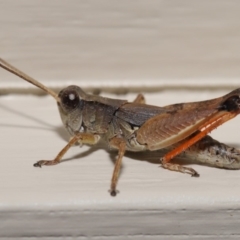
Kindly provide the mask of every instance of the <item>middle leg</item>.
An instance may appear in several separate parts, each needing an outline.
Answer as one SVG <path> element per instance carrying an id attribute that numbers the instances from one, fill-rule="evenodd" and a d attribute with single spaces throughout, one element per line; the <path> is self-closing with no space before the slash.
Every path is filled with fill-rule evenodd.
<path id="1" fill-rule="evenodd" d="M 117 160 L 116 160 L 114 169 L 111 181 L 111 186 L 109 191 L 112 197 L 113 196 L 117 196 L 115 195 L 119 192 L 116 189 L 118 179 L 120 170 L 121 169 L 122 159 L 125 153 L 126 149 L 126 144 L 124 140 L 120 138 L 116 137 L 115 137 L 110 140 L 110 146 L 111 146 L 118 149 L 118 155 Z"/>

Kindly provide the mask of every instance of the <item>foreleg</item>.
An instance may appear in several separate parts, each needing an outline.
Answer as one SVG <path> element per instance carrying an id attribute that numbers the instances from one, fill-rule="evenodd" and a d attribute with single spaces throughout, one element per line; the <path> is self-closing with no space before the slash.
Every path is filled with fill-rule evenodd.
<path id="1" fill-rule="evenodd" d="M 61 160 L 64 155 L 69 149 L 72 146 L 77 142 L 78 142 L 81 144 L 89 144 L 93 145 L 97 143 L 99 141 L 100 137 L 100 136 L 88 133 L 77 133 L 76 135 L 71 138 L 69 142 L 58 154 L 53 160 L 41 160 L 34 164 L 33 166 L 36 167 L 40 167 L 43 165 L 55 165 L 61 162 Z"/>

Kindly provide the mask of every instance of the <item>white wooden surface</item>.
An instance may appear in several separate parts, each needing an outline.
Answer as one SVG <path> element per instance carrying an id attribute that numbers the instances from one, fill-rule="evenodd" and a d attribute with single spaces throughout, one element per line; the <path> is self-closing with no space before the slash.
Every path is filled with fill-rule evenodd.
<path id="1" fill-rule="evenodd" d="M 130 84 L 135 81 L 145 82 L 152 79 L 156 81 L 175 79 L 179 81 L 186 81 L 186 79 L 208 82 L 212 79 L 219 79 L 219 83 L 238 79 L 240 72 L 239 65 L 240 53 L 240 18 L 239 14 L 240 4 L 238 0 L 199 1 L 185 0 L 160 1 L 126 0 L 119 1 L 95 0 L 86 1 L 70 0 L 59 1 L 25 0 L 0 0 L 0 20 L 1 24 L 0 39 L 1 43 L 0 48 L 1 56 L 10 60 L 27 72 L 44 81 L 55 80 L 62 80 L 68 83 L 75 80 L 87 80 L 104 82 L 115 80 L 131 80 Z M 89 85 L 93 84 L 89 81 Z"/>
<path id="2" fill-rule="evenodd" d="M 71 149 L 64 159 L 72 159 L 54 167 L 33 168 L 32 164 L 39 159 L 52 158 L 65 145 L 68 138 L 61 124 L 56 105 L 50 97 L 43 96 L 4 94 L 22 92 L 35 93 L 33 87 L 0 69 L 0 131 L 1 135 L 0 202 L 0 238 L 16 238 L 71 239 L 115 239 L 238 239 L 240 234 L 239 227 L 239 204 L 240 200 L 239 185 L 239 171 L 229 171 L 198 165 L 191 165 L 202 175 L 198 180 L 182 174 L 170 172 L 160 168 L 156 164 L 144 161 L 145 155 L 126 155 L 119 183 L 120 194 L 115 198 L 110 197 L 108 191 L 113 168 L 112 155 L 105 147 L 98 146 L 91 151 L 87 147 Z M 101 89 L 109 87 L 119 92 L 128 90 L 130 94 L 122 96 L 110 95 L 114 97 L 134 99 L 133 91 L 149 91 L 146 95 L 148 103 L 162 105 L 178 102 L 202 100 L 219 96 L 240 85 L 239 75 L 240 1 L 85 1 L 32 1 L 28 0 L 10 1 L 0 1 L 0 56 L 46 84 L 57 89 L 75 83 L 87 89 Z M 235 145 L 239 145 L 239 117 L 214 131 L 212 135 L 219 140 Z M 146 156 L 146 159 L 157 158 L 155 154 Z"/>
<path id="3" fill-rule="evenodd" d="M 1 192 L 1 214 L 0 237 L 20 237 L 24 239 L 31 236 L 42 237 L 77 237 L 81 240 L 91 236 L 101 240 L 101 236 L 106 236 L 106 239 L 123 239 L 127 236 L 131 239 L 142 239 L 146 236 L 150 239 L 185 239 L 190 236 L 196 235 L 200 238 L 215 239 L 221 235 L 227 238 L 239 235 L 239 204 L 240 200 L 239 185 L 239 171 L 231 171 L 212 168 L 206 166 L 192 165 L 201 175 L 197 180 L 186 175 L 172 172 L 159 168 L 157 164 L 143 161 L 143 154 L 125 157 L 119 183 L 120 194 L 115 198 L 110 197 L 108 192 L 113 166 L 110 153 L 100 147 L 88 152 L 88 147 L 72 147 L 64 159 L 72 160 L 53 167 L 33 168 L 33 163 L 40 159 L 51 159 L 65 145 L 68 138 L 62 127 L 54 101 L 50 97 L 18 96 L 6 96 L 1 98 L 0 110 L 1 148 L 0 188 Z M 239 143 L 239 135 L 235 133 L 239 126 L 239 119 L 234 119 L 214 132 L 212 136 L 229 143 Z M 202 97 L 194 97 L 185 92 L 170 93 L 147 94 L 148 103 L 170 103 L 173 96 L 177 94 L 184 101 L 205 98 L 212 94 L 205 92 Z M 157 159 L 158 155 L 147 155 L 147 159 Z M 132 94 L 127 98 L 132 99 Z"/>

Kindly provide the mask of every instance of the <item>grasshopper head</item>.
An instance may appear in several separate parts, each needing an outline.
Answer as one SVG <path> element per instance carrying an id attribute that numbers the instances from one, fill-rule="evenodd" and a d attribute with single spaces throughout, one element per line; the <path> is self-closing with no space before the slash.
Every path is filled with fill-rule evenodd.
<path id="1" fill-rule="evenodd" d="M 56 101 L 58 105 L 59 110 L 62 121 L 67 129 L 71 135 L 74 135 L 76 131 L 80 131 L 82 124 L 82 115 L 83 103 L 82 99 L 86 99 L 87 95 L 77 86 L 70 86 L 64 89 L 57 95 L 55 92 L 36 80 L 10 64 L 4 60 L 0 58 L 0 67 L 12 73 L 41 89 L 52 96 Z"/>
<path id="2" fill-rule="evenodd" d="M 72 85 L 60 91 L 58 95 L 58 106 L 61 118 L 64 125 L 67 129 L 70 134 L 72 135 L 76 132 L 80 131 L 82 124 L 82 116 L 83 102 L 84 92 L 77 86 Z"/>

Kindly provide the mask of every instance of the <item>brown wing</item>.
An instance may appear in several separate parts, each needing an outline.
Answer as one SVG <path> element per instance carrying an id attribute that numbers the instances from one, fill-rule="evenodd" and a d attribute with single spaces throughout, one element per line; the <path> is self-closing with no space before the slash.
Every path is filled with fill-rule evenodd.
<path id="1" fill-rule="evenodd" d="M 211 100 L 200 102 L 187 103 L 171 105 L 164 107 L 166 112 L 158 115 L 146 121 L 138 131 L 137 134 L 137 141 L 141 144 L 147 145 L 150 150 L 160 149 L 169 146 L 178 142 L 184 139 L 193 133 L 199 130 L 202 125 L 215 118 L 231 110 L 227 109 L 226 105 L 231 108 L 232 108 L 230 99 L 235 97 L 235 96 L 239 97 L 240 90 L 238 89 L 222 97 Z"/>
<path id="2" fill-rule="evenodd" d="M 183 139 L 195 132 L 210 116 L 217 112 L 217 110 L 213 111 L 213 110 L 202 110 L 198 111 L 182 111 L 174 114 L 168 113 L 161 114 L 150 119 L 138 130 L 137 135 L 137 141 L 141 144 L 146 144 L 150 150 L 159 149 L 164 148 L 178 142 Z"/>

